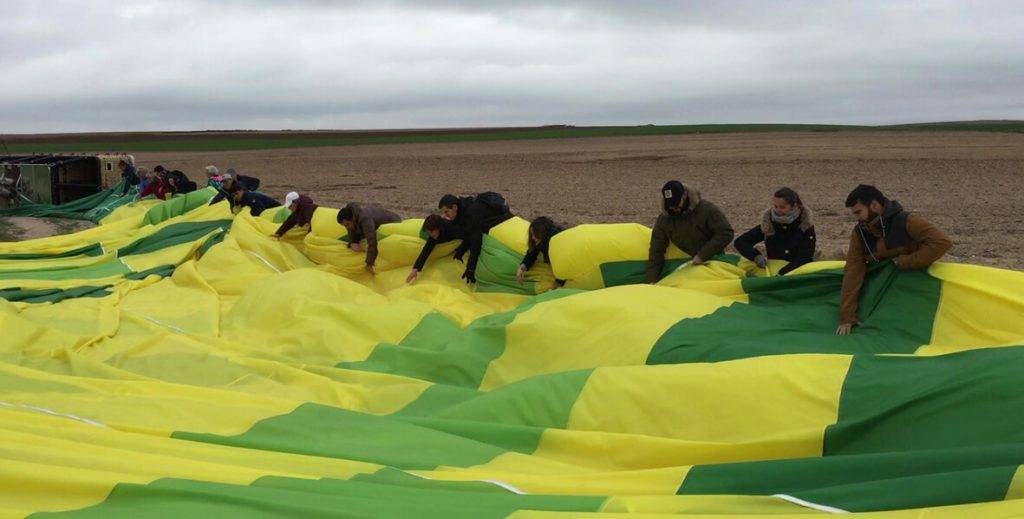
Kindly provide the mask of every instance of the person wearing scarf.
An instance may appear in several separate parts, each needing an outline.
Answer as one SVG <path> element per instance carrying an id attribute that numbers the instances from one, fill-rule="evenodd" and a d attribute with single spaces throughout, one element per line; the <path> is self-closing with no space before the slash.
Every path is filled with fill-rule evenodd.
<path id="1" fill-rule="evenodd" d="M 740 254 L 763 269 L 767 267 L 768 259 L 784 260 L 790 263 L 778 271 L 778 275 L 784 275 L 801 266 L 814 260 L 816 248 L 816 235 L 811 210 L 804 205 L 797 192 L 785 186 L 775 192 L 772 199 L 772 205 L 763 215 L 761 222 L 738 237 L 734 242 L 734 246 Z M 759 251 L 755 246 L 764 242 L 764 252 Z"/>

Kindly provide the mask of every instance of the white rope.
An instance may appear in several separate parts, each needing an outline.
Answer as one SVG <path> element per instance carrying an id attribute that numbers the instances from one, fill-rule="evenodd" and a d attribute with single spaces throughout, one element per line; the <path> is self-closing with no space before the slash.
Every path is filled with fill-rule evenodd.
<path id="1" fill-rule="evenodd" d="M 820 504 L 814 503 L 786 494 L 775 494 L 773 496 L 801 506 L 820 511 L 830 513 L 849 513 L 848 511 L 838 508 Z"/>
<path id="2" fill-rule="evenodd" d="M 25 404 L 17 404 L 4 401 L 0 401 L 0 406 L 19 409 L 24 409 L 42 413 L 53 416 L 67 418 L 98 427 L 106 428 L 107 426 L 100 422 L 91 419 L 85 418 L 70 414 L 62 413 L 45 408 L 37 406 Z"/>

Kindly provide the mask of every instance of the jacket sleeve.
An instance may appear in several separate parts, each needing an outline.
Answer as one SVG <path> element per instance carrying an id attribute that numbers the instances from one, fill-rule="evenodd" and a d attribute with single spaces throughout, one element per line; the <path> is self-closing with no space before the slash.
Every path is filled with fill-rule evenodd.
<path id="1" fill-rule="evenodd" d="M 925 269 L 946 254 L 952 246 L 952 241 L 942 230 L 922 217 L 915 215 L 910 215 L 907 224 L 907 230 L 913 240 L 921 244 L 917 251 L 899 256 L 897 260 L 897 265 L 901 270 Z"/>
<path id="2" fill-rule="evenodd" d="M 299 210 L 291 213 L 285 221 L 283 222 L 275 233 L 278 236 L 282 236 L 289 230 L 293 228 L 296 224 L 298 220 L 299 216 Z"/>
<path id="3" fill-rule="evenodd" d="M 430 255 L 438 242 L 434 238 L 428 237 L 422 249 L 420 254 L 412 267 L 418 271 L 422 271 Z"/>
<path id="4" fill-rule="evenodd" d="M 793 260 L 789 262 L 786 266 L 779 270 L 779 275 L 784 275 L 801 266 L 813 261 L 816 248 L 816 230 L 812 227 L 805 232 L 796 252 Z"/>
<path id="5" fill-rule="evenodd" d="M 867 269 L 864 259 L 864 250 L 858 230 L 855 228 L 852 232 L 846 260 L 842 285 L 840 307 L 840 324 L 852 324 L 858 321 L 858 310 L 860 293 L 862 288 Z"/>
<path id="6" fill-rule="evenodd" d="M 483 233 L 479 232 L 474 232 L 472 235 L 467 237 L 463 244 L 463 245 L 468 241 L 469 252 L 470 256 L 466 264 L 466 270 L 470 272 L 475 272 L 480 253 L 481 253 L 483 238 Z"/>
<path id="7" fill-rule="evenodd" d="M 526 269 L 530 269 L 534 264 L 538 258 L 541 251 L 539 245 L 531 247 L 530 248 L 521 263 Z"/>
<path id="8" fill-rule="evenodd" d="M 753 261 L 760 253 L 753 247 L 757 244 L 762 242 L 765 238 L 764 233 L 760 225 L 757 225 L 752 228 L 741 235 L 734 241 L 734 246 L 741 255 L 747 259 Z M 705 256 L 701 255 L 702 259 Z"/>
<path id="9" fill-rule="evenodd" d="M 151 182 L 137 195 L 140 199 L 145 197 L 151 194 L 155 194 L 158 186 L 157 186 L 156 182 Z"/>
<path id="10" fill-rule="evenodd" d="M 650 283 L 654 283 L 658 281 L 665 262 L 665 253 L 669 245 L 668 226 L 666 219 L 663 215 L 658 218 L 653 229 L 650 242 L 648 263 L 645 278 L 646 282 Z"/>
<path id="11" fill-rule="evenodd" d="M 217 194 L 211 199 L 208 205 L 213 205 L 227 198 L 227 193 L 222 190 L 218 190 Z M 140 197 L 143 196 L 140 192 Z"/>
<path id="12" fill-rule="evenodd" d="M 708 220 L 708 226 L 712 236 L 704 246 L 698 252 L 698 256 L 704 260 L 708 260 L 715 255 L 723 252 L 728 245 L 733 241 L 734 235 L 734 231 L 723 212 L 714 205 L 713 209 L 709 215 Z"/>
<path id="13" fill-rule="evenodd" d="M 360 227 L 361 238 L 367 239 L 366 264 L 370 266 L 374 265 L 378 252 L 378 245 L 376 233 L 376 225 L 372 218 L 363 218 Z"/>

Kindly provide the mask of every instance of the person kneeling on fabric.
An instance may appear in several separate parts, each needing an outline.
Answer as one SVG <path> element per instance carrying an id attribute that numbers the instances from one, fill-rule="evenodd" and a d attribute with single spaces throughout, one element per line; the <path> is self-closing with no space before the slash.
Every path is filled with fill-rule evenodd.
<path id="1" fill-rule="evenodd" d="M 367 240 L 365 267 L 370 274 L 376 274 L 374 267 L 375 261 L 378 255 L 377 230 L 380 225 L 401 222 L 400 216 L 375 204 L 362 204 L 350 203 L 338 211 L 337 222 L 346 228 L 350 240 L 349 248 L 357 252 L 361 250 L 360 243 L 363 239 Z"/>
<path id="2" fill-rule="evenodd" d="M 550 239 L 564 230 L 564 227 L 555 224 L 551 218 L 544 216 L 533 219 L 528 230 L 528 240 L 529 248 L 522 262 L 517 269 L 516 277 L 518 284 L 524 284 L 525 274 L 534 264 L 540 255 L 544 254 L 544 261 L 549 264 L 551 263 L 549 252 Z M 563 283 L 560 279 L 559 284 Z"/>
<path id="3" fill-rule="evenodd" d="M 772 201 L 772 207 L 764 213 L 761 223 L 735 239 L 734 246 L 740 254 L 757 265 L 760 269 L 766 269 L 770 259 L 784 260 L 790 262 L 778 271 L 778 275 L 784 275 L 797 268 L 813 261 L 816 248 L 816 235 L 810 209 L 805 206 L 797 193 L 788 187 L 783 187 L 775 192 Z M 765 255 L 757 250 L 754 246 L 764 241 Z"/>
<path id="4" fill-rule="evenodd" d="M 300 226 L 310 226 L 310 231 L 313 214 L 318 207 L 311 198 L 305 195 L 301 195 L 294 191 L 287 193 L 284 205 L 290 209 L 291 213 L 274 234 L 277 239 L 281 239 L 285 233 L 297 225 Z"/>

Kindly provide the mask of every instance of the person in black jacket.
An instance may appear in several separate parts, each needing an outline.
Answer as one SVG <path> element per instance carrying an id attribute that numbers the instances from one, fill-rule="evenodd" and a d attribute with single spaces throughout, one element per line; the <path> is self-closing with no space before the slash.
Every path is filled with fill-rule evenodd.
<path id="1" fill-rule="evenodd" d="M 768 259 L 780 259 L 790 262 L 778 271 L 779 275 L 784 275 L 797 268 L 813 261 L 816 248 L 816 235 L 810 209 L 805 206 L 796 192 L 788 187 L 784 187 L 775 192 L 772 202 L 772 207 L 765 212 L 761 223 L 747 231 L 735 240 L 734 245 L 738 252 L 761 268 L 766 268 Z M 764 241 L 765 255 L 755 249 L 755 245 Z"/>
<path id="2" fill-rule="evenodd" d="M 249 207 L 252 216 L 258 216 L 266 209 L 282 206 L 280 202 L 262 193 L 249 190 L 239 185 L 232 196 L 235 205 L 243 207 Z"/>
<path id="3" fill-rule="evenodd" d="M 137 186 L 140 184 L 141 180 L 137 172 L 136 167 L 131 159 L 121 159 L 118 163 L 118 167 L 121 171 L 121 176 L 124 181 L 124 186 L 121 195 L 122 196 L 126 195 L 132 186 Z"/>
<path id="4" fill-rule="evenodd" d="M 525 274 L 534 264 L 540 255 L 544 254 L 544 261 L 550 264 L 549 246 L 551 238 L 564 230 L 564 227 L 555 224 L 551 218 L 544 216 L 535 219 L 531 222 L 528 233 L 528 242 L 529 246 L 528 251 L 525 256 L 517 271 L 516 278 L 519 284 L 523 284 L 525 278 Z"/>
<path id="5" fill-rule="evenodd" d="M 424 223 L 423 229 L 427 232 L 428 238 L 406 281 L 410 284 L 417 279 L 436 244 L 461 238 L 461 243 L 454 253 L 454 258 L 461 262 L 465 254 L 469 252 L 466 268 L 462 276 L 468 283 L 476 283 L 475 271 L 483 241 L 483 235 L 493 227 L 510 218 L 512 215 L 502 195 L 492 192 L 483 192 L 474 197 L 459 197 L 449 194 L 443 196 L 438 205 L 441 215 L 441 219 L 451 223 L 447 225 L 436 218 L 428 218 Z"/>

